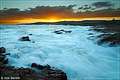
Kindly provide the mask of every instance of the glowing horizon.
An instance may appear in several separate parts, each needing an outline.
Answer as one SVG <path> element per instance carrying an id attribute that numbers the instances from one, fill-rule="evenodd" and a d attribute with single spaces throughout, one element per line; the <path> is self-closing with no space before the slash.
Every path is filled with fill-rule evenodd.
<path id="1" fill-rule="evenodd" d="M 52 22 L 60 22 L 60 21 L 83 21 L 83 20 L 112 20 L 115 19 L 115 20 L 120 20 L 120 9 L 119 6 L 114 6 L 115 4 L 118 4 L 118 3 L 114 3 L 114 2 L 112 2 L 112 0 L 108 2 L 108 1 L 104 1 L 102 2 L 100 0 L 99 1 L 96 0 L 96 1 L 93 1 L 93 2 L 89 1 L 89 0 L 87 0 L 84 4 L 78 1 L 77 3 L 73 0 L 73 2 L 75 2 L 76 4 L 68 4 L 68 5 L 66 5 L 63 3 L 64 5 L 61 4 L 61 5 L 56 4 L 53 6 L 53 5 L 50 5 L 51 4 L 46 2 L 46 1 L 42 1 L 45 2 L 45 4 L 49 4 L 47 6 L 46 5 L 42 4 L 39 6 L 39 5 L 36 5 L 34 7 L 33 6 L 30 6 L 31 5 L 31 3 L 29 3 L 29 1 L 26 2 L 25 1 L 17 1 L 17 0 L 16 1 L 12 1 L 12 2 L 16 2 L 17 4 L 21 4 L 20 6 L 18 7 L 18 5 L 14 4 L 14 7 L 10 6 L 11 3 L 9 0 L 3 1 L 3 3 L 7 5 L 8 4 L 8 8 L 5 7 L 5 6 L 2 6 L 2 8 L 0 9 L 0 24 L 22 24 L 22 23 L 51 22 L 52 23 Z M 29 5 L 29 7 L 27 7 L 27 8 L 23 9 L 25 7 L 23 4 L 21 4 L 21 2 L 24 3 L 24 2 L 27 3 L 26 6 Z M 41 2 L 41 1 L 36 1 L 36 2 Z M 77 4 L 77 3 L 80 3 L 80 5 Z"/>
<path id="2" fill-rule="evenodd" d="M 115 19 L 116 20 L 120 20 L 120 17 L 100 17 L 96 18 L 87 18 L 75 19 L 76 18 L 70 19 L 56 19 L 52 18 L 48 19 L 31 19 L 33 18 L 29 19 L 17 20 L 11 20 L 4 22 L 4 21 L 0 23 L 3 24 L 18 24 L 31 23 L 42 22 L 46 22 L 51 23 L 55 22 L 68 21 L 78 21 L 91 20 L 111 20 Z"/>

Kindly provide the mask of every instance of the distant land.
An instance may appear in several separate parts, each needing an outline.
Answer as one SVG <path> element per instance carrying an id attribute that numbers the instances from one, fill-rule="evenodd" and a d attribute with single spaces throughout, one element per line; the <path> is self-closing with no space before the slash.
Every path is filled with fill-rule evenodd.
<path id="1" fill-rule="evenodd" d="M 110 21 L 106 20 L 86 20 L 84 21 L 67 21 L 53 22 L 41 22 L 31 23 L 21 24 L 24 25 L 38 25 L 47 24 L 60 25 L 77 25 L 86 26 L 90 26 L 103 25 L 120 25 L 120 20 L 108 20 Z"/>

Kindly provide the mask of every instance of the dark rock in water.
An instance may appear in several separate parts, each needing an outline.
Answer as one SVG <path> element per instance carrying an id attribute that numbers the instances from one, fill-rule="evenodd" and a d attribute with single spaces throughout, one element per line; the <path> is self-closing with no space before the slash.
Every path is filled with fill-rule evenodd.
<path id="1" fill-rule="evenodd" d="M 89 33 L 88 35 L 93 35 L 93 33 Z"/>
<path id="2" fill-rule="evenodd" d="M 54 33 L 58 34 L 62 34 L 64 32 L 60 31 L 54 31 Z"/>
<path id="3" fill-rule="evenodd" d="M 62 29 L 58 31 L 63 31 L 64 32 L 66 30 Z"/>
<path id="4" fill-rule="evenodd" d="M 32 63 L 31 67 L 38 69 L 40 69 L 40 70 L 44 68 L 44 66 L 36 64 L 37 63 Z"/>
<path id="5" fill-rule="evenodd" d="M 61 30 L 54 31 L 54 33 L 58 34 L 67 33 L 71 33 L 73 31 L 69 31 L 61 29 Z"/>
<path id="6" fill-rule="evenodd" d="M 43 67 L 49 69 L 51 68 L 50 65 L 48 65 L 48 64 Z"/>
<path id="7" fill-rule="evenodd" d="M 7 59 L 3 61 L 3 64 L 8 64 L 8 59 Z"/>
<path id="8" fill-rule="evenodd" d="M 4 47 L 0 47 L 0 53 L 5 53 L 6 51 L 6 49 Z"/>
<path id="9" fill-rule="evenodd" d="M 4 54 L 6 55 L 10 55 L 10 53 L 6 53 L 8 54 Z"/>
<path id="10" fill-rule="evenodd" d="M 31 67 L 35 68 L 40 69 L 43 74 L 44 74 L 45 80 L 67 80 L 67 78 L 66 73 L 65 73 L 61 70 L 57 69 L 53 69 L 48 65 L 43 66 L 35 63 L 32 63 Z"/>
<path id="11" fill-rule="evenodd" d="M 34 63 L 32 63 L 31 67 L 42 70 L 43 69 L 48 68 L 46 69 L 52 68 L 48 65 L 45 65 L 45 66 Z"/>
<path id="12" fill-rule="evenodd" d="M 66 33 L 71 33 L 73 31 L 63 31 Z"/>
<path id="13" fill-rule="evenodd" d="M 0 55 L 0 62 L 3 62 L 5 58 L 5 56 L 4 55 Z"/>
<path id="14" fill-rule="evenodd" d="M 6 54 L 3 54 L 7 51 L 6 50 L 4 47 L 1 47 L 0 50 L 0 66 L 5 66 L 3 65 L 8 63 L 8 59 L 6 59 Z"/>
<path id="15" fill-rule="evenodd" d="M 35 43 L 35 41 L 32 41 L 32 43 Z"/>
<path id="16" fill-rule="evenodd" d="M 23 37 L 22 37 L 18 40 L 23 41 L 30 41 L 29 36 L 25 36 Z"/>
<path id="17" fill-rule="evenodd" d="M 33 34 L 28 34 L 31 35 Z"/>
<path id="18" fill-rule="evenodd" d="M 120 33 L 116 33 L 112 34 L 102 34 L 98 36 L 99 39 L 97 43 L 100 45 L 106 43 L 108 43 L 109 46 L 113 46 L 120 45 Z"/>

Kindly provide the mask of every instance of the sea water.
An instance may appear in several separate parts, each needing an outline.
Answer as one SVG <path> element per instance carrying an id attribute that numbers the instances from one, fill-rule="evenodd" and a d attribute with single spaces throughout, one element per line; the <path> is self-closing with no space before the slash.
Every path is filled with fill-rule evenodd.
<path id="1" fill-rule="evenodd" d="M 7 53 L 10 53 L 10 55 L 6 57 L 9 59 L 9 64 L 16 67 L 30 67 L 31 63 L 36 63 L 44 65 L 48 64 L 53 67 L 55 67 L 62 70 L 66 73 L 69 80 L 119 80 L 120 70 L 119 71 L 120 63 L 120 46 L 112 47 L 106 46 L 102 46 L 98 45 L 93 41 L 87 38 L 91 35 L 87 34 L 91 33 L 95 35 L 102 34 L 99 32 L 91 31 L 89 30 L 91 26 L 80 26 L 60 25 L 1 25 L 0 28 L 0 45 L 1 47 L 5 47 L 7 49 Z M 62 30 L 61 29 L 73 31 L 70 33 L 57 34 L 53 32 L 57 30 Z M 24 36 L 29 36 L 31 41 L 19 41 L 19 37 L 20 38 Z M 33 34 L 31 35 L 28 34 Z"/>

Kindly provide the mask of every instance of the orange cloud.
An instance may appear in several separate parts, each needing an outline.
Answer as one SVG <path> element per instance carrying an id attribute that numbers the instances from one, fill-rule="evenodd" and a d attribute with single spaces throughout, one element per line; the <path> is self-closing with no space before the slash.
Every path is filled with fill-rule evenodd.
<path id="1" fill-rule="evenodd" d="M 35 8 L 31 8 L 27 10 L 22 11 L 16 8 L 8 9 L 0 10 L 0 23 L 3 24 L 11 24 L 26 23 L 42 22 L 51 22 L 66 21 L 77 21 L 89 19 L 111 19 L 113 18 L 120 19 L 120 11 L 116 9 L 115 11 L 115 9 L 109 10 L 110 9 L 104 10 L 93 11 L 81 12 L 79 11 L 75 12 L 73 8 L 74 5 L 70 5 L 68 6 L 56 6 L 52 7 L 48 6 L 40 6 Z"/>

